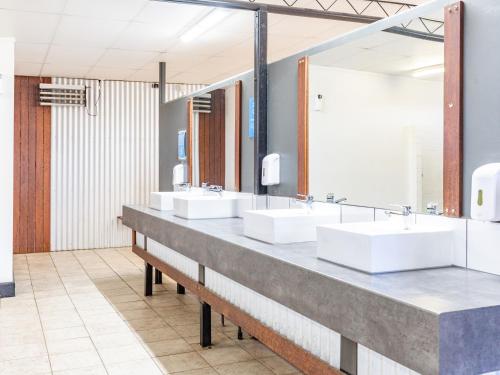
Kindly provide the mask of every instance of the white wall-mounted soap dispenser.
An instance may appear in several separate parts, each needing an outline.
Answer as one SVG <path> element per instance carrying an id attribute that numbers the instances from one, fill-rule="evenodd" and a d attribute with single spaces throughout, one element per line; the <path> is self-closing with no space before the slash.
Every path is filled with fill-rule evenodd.
<path id="1" fill-rule="evenodd" d="M 173 171 L 173 177 L 172 182 L 174 189 L 175 190 L 178 186 L 186 183 L 187 181 L 186 174 L 187 176 L 186 170 L 188 169 L 184 166 L 186 165 L 182 163 L 174 166 Z"/>
<path id="2" fill-rule="evenodd" d="M 276 153 L 272 153 L 264 157 L 262 163 L 262 185 L 267 186 L 274 185 L 278 185 L 280 182 L 280 155 Z"/>
<path id="3" fill-rule="evenodd" d="M 490 163 L 477 168 L 473 173 L 472 177 L 471 196 L 471 218 L 473 219 L 485 221 L 500 221 L 500 163 Z"/>

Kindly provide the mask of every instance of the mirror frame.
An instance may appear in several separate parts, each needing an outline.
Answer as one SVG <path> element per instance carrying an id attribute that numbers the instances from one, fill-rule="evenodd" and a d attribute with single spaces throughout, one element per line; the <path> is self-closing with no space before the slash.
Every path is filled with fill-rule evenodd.
<path id="1" fill-rule="evenodd" d="M 444 91 L 443 126 L 444 130 L 443 159 L 443 191 L 444 215 L 451 217 L 461 217 L 463 206 L 463 74 L 464 30 L 464 4 L 462 0 L 444 8 L 445 27 L 444 32 Z M 298 120 L 297 124 L 298 154 L 298 171 L 297 194 L 308 195 L 309 191 L 309 141 L 308 137 L 309 127 L 308 111 L 309 107 L 309 58 L 305 56 L 298 60 Z"/>
<path id="2" fill-rule="evenodd" d="M 235 152 L 234 156 L 235 160 L 235 179 L 234 184 L 236 193 L 241 191 L 241 144 L 242 110 L 242 80 L 238 80 L 234 82 L 235 94 Z M 187 103 L 188 119 L 187 128 L 187 135 L 186 135 L 188 147 L 187 164 L 188 182 L 192 185 L 192 173 L 193 157 L 192 142 L 194 121 L 193 100 L 191 97 Z M 223 89 L 229 87 L 230 85 L 220 88 Z"/>

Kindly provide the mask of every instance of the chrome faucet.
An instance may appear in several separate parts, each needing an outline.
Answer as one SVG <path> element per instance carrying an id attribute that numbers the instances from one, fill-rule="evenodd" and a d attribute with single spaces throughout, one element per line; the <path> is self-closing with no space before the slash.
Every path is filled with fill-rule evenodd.
<path id="1" fill-rule="evenodd" d="M 386 215 L 390 216 L 394 214 L 398 215 L 407 216 L 408 216 L 412 213 L 412 209 L 410 205 L 401 205 L 391 204 L 391 206 L 393 206 L 401 208 L 401 211 L 387 210 L 385 212 Z"/>
<path id="2" fill-rule="evenodd" d="M 444 213 L 438 210 L 438 204 L 434 202 L 429 202 L 426 207 L 426 211 L 428 214 L 435 215 L 441 215 Z"/>
<path id="3" fill-rule="evenodd" d="M 403 218 L 403 222 L 404 230 L 408 230 L 410 227 L 411 219 L 410 221 L 410 216 L 412 213 L 412 209 L 410 205 L 398 205 L 392 204 L 391 206 L 399 207 L 402 210 L 400 211 L 387 210 L 386 209 L 385 214 L 389 216 L 389 217 L 395 214 L 396 215 L 401 215 Z"/>
<path id="4" fill-rule="evenodd" d="M 297 194 L 296 198 L 296 202 L 300 202 L 305 203 L 309 211 L 310 209 L 311 211 L 314 201 L 314 197 L 311 195 L 309 195 Z"/>
<path id="5" fill-rule="evenodd" d="M 182 184 L 177 184 L 176 186 L 179 190 L 180 191 L 184 191 L 189 192 L 191 188 L 191 184 L 189 183 L 180 183 Z"/>
<path id="6" fill-rule="evenodd" d="M 332 193 L 328 193 L 326 197 L 326 202 L 328 203 L 337 204 L 341 203 L 343 202 L 348 200 L 346 199 L 348 198 L 344 197 L 337 199 L 335 199 L 335 194 Z"/>

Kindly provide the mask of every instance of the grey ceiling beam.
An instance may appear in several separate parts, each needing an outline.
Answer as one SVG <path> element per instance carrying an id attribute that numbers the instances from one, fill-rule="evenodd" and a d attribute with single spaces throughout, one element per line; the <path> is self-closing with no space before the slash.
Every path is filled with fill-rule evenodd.
<path id="1" fill-rule="evenodd" d="M 327 19 L 350 22 L 369 24 L 382 19 L 381 17 L 377 17 L 347 13 L 295 7 L 284 6 L 243 1 L 231 0 L 152 0 L 155 1 L 195 5 L 224 8 L 238 10 L 244 10 L 253 11 L 264 10 L 268 13 L 303 17 Z"/>

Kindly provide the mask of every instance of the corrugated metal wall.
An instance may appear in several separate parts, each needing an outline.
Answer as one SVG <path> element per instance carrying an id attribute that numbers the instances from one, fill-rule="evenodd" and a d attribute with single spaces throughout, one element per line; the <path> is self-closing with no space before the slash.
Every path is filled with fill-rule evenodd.
<path id="1" fill-rule="evenodd" d="M 99 95 L 99 81 L 75 79 L 55 78 L 53 83 L 83 84 L 89 87 L 89 103 L 87 107 L 52 107 L 51 213 L 51 247 L 52 251 L 126 246 L 130 244 L 130 231 L 117 220 L 123 204 L 147 204 L 149 197 L 149 191 L 158 191 L 158 88 L 153 88 L 151 83 L 115 81 L 102 81 Z M 165 93 L 168 101 L 202 88 L 202 85 L 186 85 L 169 84 Z"/>

